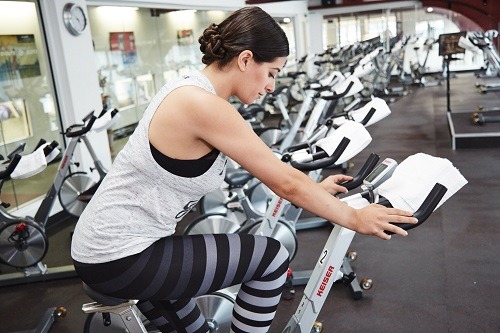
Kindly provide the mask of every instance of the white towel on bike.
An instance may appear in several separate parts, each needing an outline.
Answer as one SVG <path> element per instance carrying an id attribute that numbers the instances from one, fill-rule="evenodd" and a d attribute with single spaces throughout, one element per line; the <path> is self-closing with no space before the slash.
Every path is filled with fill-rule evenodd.
<path id="1" fill-rule="evenodd" d="M 112 110 L 108 111 L 103 115 L 99 118 L 96 119 L 92 127 L 92 131 L 99 132 L 112 126 L 120 116 L 118 112 L 113 118 L 111 114 L 113 112 L 111 111 Z"/>
<path id="2" fill-rule="evenodd" d="M 317 141 L 316 146 L 322 149 L 330 156 L 332 155 L 339 145 L 343 138 L 348 138 L 350 141 L 347 147 L 335 164 L 340 165 L 355 156 L 365 148 L 372 140 L 372 138 L 364 126 L 356 121 L 349 120 L 337 129 L 331 129 L 326 137 Z"/>
<path id="3" fill-rule="evenodd" d="M 347 78 L 341 82 L 333 86 L 332 90 L 337 94 L 342 94 L 346 92 L 347 91 L 346 95 L 343 97 L 348 97 L 360 92 L 360 91 L 364 89 L 364 87 L 360 80 L 356 76 L 352 75 Z M 351 89 L 347 90 L 349 86 L 352 83 Z"/>
<path id="4" fill-rule="evenodd" d="M 379 194 L 388 199 L 394 207 L 414 212 L 419 208 L 437 182 L 445 186 L 447 190 L 444 196 L 436 207 L 436 209 L 466 184 L 467 180 L 462 176 L 458 169 L 454 167 L 450 161 L 444 158 L 435 157 L 424 153 L 418 153 L 407 158 L 398 165 L 393 174 L 389 179 L 379 186 Z"/>
<path id="5" fill-rule="evenodd" d="M 384 100 L 380 98 L 375 97 L 368 103 L 364 106 L 358 109 L 354 110 L 349 113 L 351 117 L 352 117 L 354 121 L 359 122 L 363 121 L 367 114 L 370 112 L 371 108 L 376 109 L 373 115 L 364 127 L 367 127 L 383 119 L 388 116 L 391 112 L 390 108 Z"/>
<path id="6" fill-rule="evenodd" d="M 41 172 L 47 167 L 47 161 L 43 149 L 46 144 L 40 147 L 30 154 L 22 156 L 19 162 L 14 170 L 10 176 L 13 179 L 21 179 L 28 178 Z"/>

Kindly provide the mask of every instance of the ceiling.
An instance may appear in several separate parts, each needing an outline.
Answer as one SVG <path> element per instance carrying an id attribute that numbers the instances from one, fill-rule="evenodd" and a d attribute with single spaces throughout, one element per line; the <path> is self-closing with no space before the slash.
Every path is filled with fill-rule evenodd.
<path id="1" fill-rule="evenodd" d="M 493 29 L 500 30 L 500 7 L 498 4 L 499 0 L 419 0 L 424 7 L 438 7 L 452 10 L 465 16 L 475 22 L 485 30 Z M 319 0 L 308 0 L 308 10 L 319 10 L 337 7 L 338 8 L 349 6 L 359 6 L 376 3 L 386 3 L 395 2 L 399 0 L 331 0 L 327 2 L 334 2 L 334 4 L 326 5 L 327 1 Z M 245 0 L 246 5 L 256 5 L 270 3 L 292 1 L 290 0 Z"/>

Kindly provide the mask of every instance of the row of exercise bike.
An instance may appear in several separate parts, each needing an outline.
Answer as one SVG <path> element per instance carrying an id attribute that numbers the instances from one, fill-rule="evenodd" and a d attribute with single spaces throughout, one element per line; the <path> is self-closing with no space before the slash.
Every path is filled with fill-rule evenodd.
<path id="1" fill-rule="evenodd" d="M 317 100 L 314 95 L 322 90 L 315 86 L 318 82 L 322 88 L 334 91 L 334 96 L 346 91 L 349 83 L 355 84 L 354 88 L 340 100 L 333 96 L 335 102 L 329 103 L 327 112 L 350 111 L 371 101 L 374 96 L 390 103 L 397 101 L 410 93 L 412 86 L 427 87 L 441 85 L 444 79 L 443 74 L 431 81 L 426 70 L 426 63 L 436 39 L 428 38 L 421 47 L 416 45 L 419 38 L 414 36 L 400 36 L 391 38 L 389 46 L 384 45 L 379 38 L 328 49 L 321 53 L 308 55 L 288 64 L 280 78 L 280 86 L 271 94 L 267 94 L 253 104 L 236 106 L 245 117 L 252 119 L 251 124 L 263 140 L 271 146 L 279 145 L 280 150 L 289 145 L 296 134 L 295 125 L 302 126 L 311 112 Z M 405 70 L 406 55 L 413 45 L 416 60 L 410 62 L 410 72 Z M 270 127 L 266 117 L 271 114 L 279 114 L 279 122 L 274 126 Z M 426 55 L 422 64 L 419 59 L 419 49 Z M 332 86 L 347 79 L 343 86 L 336 86 L 334 90 Z M 310 123 L 314 127 L 318 118 Z M 359 78 L 359 83 L 351 82 Z"/>
<path id="2" fill-rule="evenodd" d="M 364 88 L 357 74 L 346 76 L 334 70 L 321 80 L 308 83 L 299 116 L 286 131 L 281 130 L 280 138 L 270 144 L 282 161 L 309 174 L 315 180 L 320 180 L 322 169 L 344 165 L 369 145 L 371 137 L 366 128 L 389 115 L 391 110 L 383 99 L 373 98 L 362 107 L 338 110 L 342 99 L 354 96 Z M 300 220 L 301 209 L 272 193 L 261 183 L 234 163 L 228 170 L 224 187 L 204 198 L 201 203 L 203 215 L 188 226 L 185 232 L 191 234 L 203 232 L 249 232 L 277 238 L 288 248 L 292 260 L 298 249 L 296 230 L 329 223 L 320 219 Z M 86 135 L 91 131 L 106 128 L 112 121 L 114 112 L 108 111 L 97 117 L 92 113 L 83 119 L 83 124 L 71 126 L 64 134 L 70 141 L 62 157 L 54 183 L 34 217 L 17 217 L 7 212 L 4 203 L 0 209 L 0 262 L 24 270 L 24 278 L 48 274 L 51 270 L 41 263 L 47 251 L 48 243 L 44 228 L 56 196 L 60 193 L 77 143 L 82 141 L 92 151 Z M 360 298 L 359 284 L 354 282 L 356 277 L 349 264 L 353 257 L 347 253 L 355 232 L 335 225 L 312 271 L 291 272 L 288 285 L 306 284 L 304 295 L 299 307 L 283 332 L 309 332 L 313 329 L 319 332 L 320 326 L 316 322 L 316 318 L 334 282 L 341 281 L 350 285 L 356 298 Z M 399 165 L 393 159 L 385 159 L 379 164 L 379 156 L 373 153 L 351 182 L 344 185 L 350 189 L 360 189 L 359 193 L 340 199 L 358 209 L 372 202 L 390 206 L 392 202 L 388 198 L 400 195 L 391 186 L 383 187 L 391 180 L 397 183 L 398 168 L 420 158 L 409 158 Z M 83 311 L 89 314 L 85 327 L 85 332 L 119 332 L 125 328 L 130 332 L 147 332 L 154 331 L 136 309 L 134 300 L 117 300 L 98 293 L 85 286 L 85 290 L 96 302 L 83 305 Z M 227 332 L 231 318 L 231 311 L 238 289 L 238 285 L 215 293 L 199 297 L 197 301 L 213 331 Z M 43 143 L 33 153 L 22 155 L 20 150 L 9 155 L 0 176 L 0 185 L 11 176 L 28 177 L 44 168 L 23 162 L 35 156 L 43 156 L 46 162 L 55 155 L 56 144 Z M 432 185 L 419 193 L 420 203 L 412 208 L 421 225 L 437 206 L 456 192 L 459 188 L 448 185 L 449 179 L 432 179 Z M 98 183 L 81 191 L 75 190 L 77 200 L 66 207 L 83 206 L 90 198 Z M 362 281 L 363 288 L 370 288 L 371 281 Z M 354 68 L 353 73 L 361 73 L 362 64 Z M 417 225 L 404 225 L 405 230 Z M 91 151 L 97 167 L 98 159 Z M 59 194 L 63 207 L 64 195 Z M 62 312 L 58 310 L 52 313 L 56 316 Z M 101 164 L 102 176 L 106 173 Z M 433 162 L 430 156 L 426 163 Z M 35 270 L 36 274 L 27 272 Z"/>

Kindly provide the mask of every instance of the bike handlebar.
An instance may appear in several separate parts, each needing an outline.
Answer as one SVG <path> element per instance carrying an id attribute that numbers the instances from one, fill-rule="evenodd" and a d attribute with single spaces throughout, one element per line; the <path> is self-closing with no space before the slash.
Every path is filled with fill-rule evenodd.
<path id="1" fill-rule="evenodd" d="M 310 144 L 307 142 L 303 142 L 301 143 L 287 147 L 284 151 L 286 152 L 284 153 L 290 153 L 303 149 L 310 148 Z M 282 157 L 282 161 L 287 162 L 289 162 L 291 159 L 291 155 L 289 154 L 284 154 Z"/>
<path id="2" fill-rule="evenodd" d="M 365 126 L 369 121 L 372 117 L 376 111 L 376 109 L 372 107 L 371 107 L 369 111 L 364 118 L 360 123 Z"/>
<path id="3" fill-rule="evenodd" d="M 69 126 L 65 133 L 64 133 L 66 137 L 74 137 L 81 136 L 90 131 L 94 123 L 97 118 L 93 113 L 93 110 L 92 112 L 87 115 L 87 116 L 83 118 L 83 121 L 88 123 L 86 125 L 82 124 L 83 125 L 73 125 Z"/>
<path id="4" fill-rule="evenodd" d="M 11 174 L 17 166 L 22 156 L 18 154 L 17 154 L 13 156 L 13 157 L 10 161 L 6 169 L 2 171 L 0 171 L 0 179 L 4 179 L 10 176 Z"/>
<path id="5" fill-rule="evenodd" d="M 316 94 L 317 96 L 315 97 L 320 97 L 325 100 L 333 100 L 341 98 L 347 95 L 352 87 L 353 87 L 354 83 L 352 80 L 348 85 L 345 91 L 339 94 L 336 94 L 334 91 L 332 96 L 321 96 L 321 93 Z"/>
<path id="6" fill-rule="evenodd" d="M 345 137 L 344 137 L 339 144 L 336 149 L 330 157 L 325 151 L 318 152 L 312 155 L 312 162 L 300 162 L 292 160 L 290 162 L 293 167 L 302 171 L 310 171 L 319 169 L 327 167 L 334 164 L 341 156 L 347 147 L 351 140 Z"/>
<path id="7" fill-rule="evenodd" d="M 447 190 L 445 186 L 437 182 L 424 201 L 418 209 L 413 215 L 419 221 L 414 224 L 401 224 L 391 223 L 405 230 L 409 230 L 414 228 L 420 225 L 427 220 L 445 194 Z M 389 231 L 385 231 L 386 234 L 391 235 L 395 233 Z M 387 199 L 384 205 L 389 202 Z"/>
<path id="8" fill-rule="evenodd" d="M 341 185 L 345 187 L 349 190 L 356 188 L 361 185 L 363 181 L 370 173 L 375 167 L 377 164 L 380 158 L 380 156 L 372 152 L 362 167 L 359 171 L 353 178 L 352 180 L 342 183 Z"/>

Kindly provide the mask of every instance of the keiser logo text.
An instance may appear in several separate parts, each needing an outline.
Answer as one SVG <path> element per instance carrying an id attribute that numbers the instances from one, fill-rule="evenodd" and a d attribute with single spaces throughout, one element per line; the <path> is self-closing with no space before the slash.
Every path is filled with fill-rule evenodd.
<path id="1" fill-rule="evenodd" d="M 283 198 L 280 198 L 277 203 L 273 211 L 272 216 L 272 217 L 276 217 L 277 214 L 279 209 L 282 204 L 283 200 Z"/>
<path id="2" fill-rule="evenodd" d="M 320 297 L 322 297 L 327 284 L 333 274 L 334 268 L 333 266 L 329 266 L 322 281 L 320 286 L 317 291 L 316 295 Z"/>

